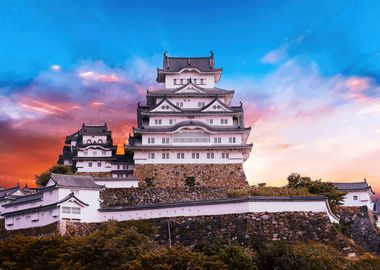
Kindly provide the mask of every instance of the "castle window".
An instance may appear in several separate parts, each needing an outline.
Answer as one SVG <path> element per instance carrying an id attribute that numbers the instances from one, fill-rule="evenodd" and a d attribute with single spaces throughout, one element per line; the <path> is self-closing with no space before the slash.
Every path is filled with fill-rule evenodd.
<path id="1" fill-rule="evenodd" d="M 101 167 L 101 162 L 99 162 L 97 163 L 98 167 Z"/>
<path id="2" fill-rule="evenodd" d="M 88 151 L 86 150 L 83 152 L 84 156 L 87 156 L 88 155 Z"/>
<path id="3" fill-rule="evenodd" d="M 183 84 L 184 82 L 184 80 L 182 79 L 180 79 L 180 84 Z"/>
<path id="4" fill-rule="evenodd" d="M 353 200 L 358 200 L 358 196 L 353 196 Z"/>
<path id="5" fill-rule="evenodd" d="M 236 137 L 229 137 L 229 143 L 236 143 Z"/>
<path id="6" fill-rule="evenodd" d="M 200 84 L 203 84 L 201 85 L 205 84 L 204 81 L 204 79 L 200 79 Z"/>
<path id="7" fill-rule="evenodd" d="M 221 137 L 214 137 L 214 143 L 219 143 L 220 145 L 221 141 Z"/>
<path id="8" fill-rule="evenodd" d="M 161 125 L 162 123 L 162 119 L 155 119 L 155 124 L 157 125 Z"/>
<path id="9" fill-rule="evenodd" d="M 183 102 L 176 102 L 176 106 L 182 108 L 183 106 Z"/>
<path id="10" fill-rule="evenodd" d="M 95 151 L 93 151 L 93 156 L 96 156 L 97 154 L 97 152 Z"/>
<path id="11" fill-rule="evenodd" d="M 103 144 L 103 140 L 101 139 L 99 139 L 98 142 L 99 144 Z"/>
<path id="12" fill-rule="evenodd" d="M 199 159 L 199 153 L 192 153 L 192 159 Z"/>
<path id="13" fill-rule="evenodd" d="M 197 85 L 197 79 L 196 78 L 193 80 L 195 85 L 196 83 Z"/>
<path id="14" fill-rule="evenodd" d="M 228 119 L 221 119 L 221 124 L 228 124 Z"/>
<path id="15" fill-rule="evenodd" d="M 89 162 L 88 165 L 90 167 L 92 167 L 92 162 Z"/>
<path id="16" fill-rule="evenodd" d="M 71 210 L 72 214 L 80 214 L 81 210 L 79 207 L 71 207 Z"/>
<path id="17" fill-rule="evenodd" d="M 162 159 L 169 159 L 169 153 L 164 153 L 166 152 L 162 153 Z"/>
<path id="18" fill-rule="evenodd" d="M 207 159 L 214 159 L 214 153 L 207 153 Z"/>
<path id="19" fill-rule="evenodd" d="M 171 119 L 169 119 L 169 123 L 170 125 L 173 124 L 173 120 Z"/>
<path id="20" fill-rule="evenodd" d="M 174 85 L 177 85 L 177 79 L 174 79 Z"/>
<path id="21" fill-rule="evenodd" d="M 162 144 L 169 144 L 169 138 L 162 138 Z"/>
<path id="22" fill-rule="evenodd" d="M 155 153 L 150 153 L 149 155 L 149 159 L 155 159 Z"/>
<path id="23" fill-rule="evenodd" d="M 120 165 L 117 165 L 117 169 L 119 170 L 120 169 Z"/>
<path id="24" fill-rule="evenodd" d="M 177 153 L 177 159 L 184 159 L 184 153 Z"/>
<path id="25" fill-rule="evenodd" d="M 209 119 L 209 123 L 212 124 L 213 124 L 213 119 Z"/>
<path id="26" fill-rule="evenodd" d="M 229 159 L 229 153 L 222 153 L 222 159 Z"/>
<path id="27" fill-rule="evenodd" d="M 104 150 L 102 150 L 102 155 L 105 156 L 106 155 L 106 151 Z"/>
<path id="28" fill-rule="evenodd" d="M 198 107 L 204 107 L 205 106 L 205 102 L 198 102 Z"/>
<path id="29" fill-rule="evenodd" d="M 91 139 L 88 139 L 87 142 L 87 144 L 90 144 L 91 143 Z"/>
<path id="30" fill-rule="evenodd" d="M 148 144 L 154 144 L 155 140 L 155 138 L 148 138 Z"/>

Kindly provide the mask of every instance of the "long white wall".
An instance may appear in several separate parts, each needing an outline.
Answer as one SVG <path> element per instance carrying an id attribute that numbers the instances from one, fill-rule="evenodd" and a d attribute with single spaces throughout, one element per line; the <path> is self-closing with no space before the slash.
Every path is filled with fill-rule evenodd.
<path id="1" fill-rule="evenodd" d="M 221 215 L 260 212 L 269 212 L 273 213 L 284 212 L 321 212 L 327 214 L 331 222 L 337 223 L 340 221 L 331 212 L 326 201 L 322 200 L 320 201 L 276 201 L 248 202 L 228 203 L 203 205 L 155 208 L 140 209 L 124 211 L 114 211 L 100 212 L 101 217 L 101 221 L 114 220 L 122 221 L 127 220 L 133 220 L 159 218 L 168 217 L 191 216 Z"/>
<path id="2" fill-rule="evenodd" d="M 173 150 L 171 151 L 154 151 L 144 152 L 140 151 L 134 153 L 135 164 L 189 164 L 187 163 L 196 164 L 224 164 L 241 163 L 244 161 L 244 157 L 242 151 L 229 151 L 206 151 L 202 150 L 186 151 Z M 177 159 L 177 153 L 183 154 L 183 158 Z M 209 159 L 206 153 L 210 153 L 210 157 Z M 214 154 L 214 158 L 211 157 L 212 152 Z M 165 158 L 163 158 L 163 153 L 165 153 Z M 195 154 L 195 158 L 193 158 L 193 153 Z M 152 153 L 155 156 L 152 159 Z M 197 159 L 197 153 L 200 156 Z M 166 152 L 168 155 L 167 157 Z"/>
<path id="3" fill-rule="evenodd" d="M 173 75 L 166 75 L 165 78 L 165 87 L 168 88 L 178 88 L 188 83 L 188 79 L 192 78 L 191 79 L 193 83 L 198 85 L 203 88 L 212 88 L 215 86 L 214 75 L 206 75 L 200 74 L 197 72 L 182 72 L 184 73 Z M 176 85 L 174 79 L 178 80 Z M 203 79 L 203 84 L 201 84 L 201 79 Z M 181 78 L 182 80 L 182 85 L 181 82 Z"/>

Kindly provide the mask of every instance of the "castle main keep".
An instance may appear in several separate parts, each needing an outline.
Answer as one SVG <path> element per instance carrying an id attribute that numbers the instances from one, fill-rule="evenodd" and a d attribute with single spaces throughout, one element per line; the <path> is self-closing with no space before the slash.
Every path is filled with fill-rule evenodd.
<path id="1" fill-rule="evenodd" d="M 137 127 L 133 131 L 133 136 L 130 136 L 127 148 L 134 152 L 134 174 L 142 181 L 148 178 L 153 180 L 156 186 L 165 187 L 174 187 L 183 186 L 185 177 L 195 177 L 197 186 L 214 186 L 243 187 L 248 185 L 242 166 L 248 157 L 252 147 L 247 141 L 251 128 L 244 125 L 244 113 L 242 103 L 237 106 L 232 105 L 234 90 L 227 90 L 216 87 L 222 74 L 222 68 L 216 68 L 213 52 L 209 57 L 170 57 L 164 54 L 162 68 L 157 69 L 157 83 L 162 85 L 157 90 L 147 90 L 147 99 L 145 105 L 138 104 L 137 113 Z"/>

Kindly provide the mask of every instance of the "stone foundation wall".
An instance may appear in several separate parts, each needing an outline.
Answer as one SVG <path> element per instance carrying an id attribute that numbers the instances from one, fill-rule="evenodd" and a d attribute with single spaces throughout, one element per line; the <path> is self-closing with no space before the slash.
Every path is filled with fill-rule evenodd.
<path id="1" fill-rule="evenodd" d="M 16 235 L 20 234 L 26 236 L 42 236 L 54 234 L 59 233 L 59 222 L 57 222 L 44 226 L 40 227 L 36 227 L 24 229 L 14 230 L 6 230 L 5 228 L 4 219 L 0 219 L 1 228 L 0 229 L 0 240 L 5 240 L 13 237 Z"/>
<path id="2" fill-rule="evenodd" d="M 143 205 L 158 203 L 169 203 L 176 202 L 195 201 L 217 199 L 228 198 L 228 193 L 234 190 L 229 188 L 195 187 L 190 188 L 188 187 L 177 187 L 173 188 L 131 188 L 107 189 L 100 192 L 100 199 L 101 197 L 103 207 L 116 206 Z"/>
<path id="3" fill-rule="evenodd" d="M 375 222 L 376 222 L 372 212 L 366 206 L 358 207 L 350 207 L 338 206 L 337 211 L 341 218 L 340 223 L 343 228 L 343 233 L 354 240 L 358 245 L 371 252 L 380 253 L 380 237 L 375 227 L 376 226 Z"/>
<path id="4" fill-rule="evenodd" d="M 169 241 L 169 236 L 168 229 L 170 226 L 171 243 L 174 245 L 182 245 L 191 246 L 202 243 L 217 240 L 228 243 L 235 242 L 248 246 L 257 241 L 281 241 L 294 242 L 298 241 L 305 242 L 313 241 L 330 244 L 338 247 L 348 253 L 354 252 L 356 248 L 350 241 L 348 241 L 339 234 L 329 220 L 326 214 L 322 213 L 300 212 L 283 212 L 281 213 L 254 213 L 223 215 L 188 217 L 181 217 L 119 222 L 120 226 L 136 226 L 150 232 L 150 238 L 162 245 L 167 245 Z M 87 235 L 102 225 L 93 223 L 89 224 L 69 223 L 66 231 L 68 236 L 74 236 Z"/>
<path id="5" fill-rule="evenodd" d="M 186 185 L 184 183 L 187 176 L 194 176 L 197 186 L 219 187 L 240 188 L 247 187 L 248 183 L 246 179 L 242 164 L 136 164 L 134 168 L 134 175 L 138 178 L 143 186 L 145 183 L 144 179 L 148 177 L 154 179 L 155 187 L 182 187 Z"/>

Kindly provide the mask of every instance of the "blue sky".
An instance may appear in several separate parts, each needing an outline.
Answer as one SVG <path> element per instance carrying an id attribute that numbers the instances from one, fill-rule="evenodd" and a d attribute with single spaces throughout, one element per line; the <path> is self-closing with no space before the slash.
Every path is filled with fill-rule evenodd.
<path id="1" fill-rule="evenodd" d="M 281 184 L 289 173 L 296 171 L 309 176 L 329 180 L 357 180 L 365 177 L 374 183 L 380 178 L 377 159 L 380 154 L 380 36 L 379 1 L 156 1 L 84 0 L 80 1 L 62 0 L 0 0 L 0 127 L 2 131 L 0 146 L 3 152 L 0 158 L 0 182 L 31 181 L 34 174 L 44 170 L 55 162 L 63 143 L 64 136 L 73 132 L 84 122 L 109 122 L 117 142 L 124 142 L 134 124 L 136 102 L 144 99 L 145 89 L 155 87 L 155 71 L 161 64 L 163 51 L 167 50 L 170 56 L 204 56 L 214 50 L 217 66 L 225 68 L 220 86 L 236 89 L 235 102 L 244 101 L 247 125 L 251 125 L 253 130 L 249 140 L 255 145 L 250 158 L 245 165 L 246 172 L 251 183 L 267 181 L 271 184 Z M 21 168 L 12 166 L 21 160 L 25 165 Z"/>
<path id="2" fill-rule="evenodd" d="M 1 79 L 26 80 L 31 79 L 43 69 L 57 62 L 64 68 L 69 68 L 83 60 L 101 60 L 111 66 L 123 65 L 128 58 L 138 55 L 144 58 L 159 54 L 166 50 L 175 55 L 205 55 L 211 49 L 215 51 L 219 62 L 226 66 L 225 75 L 246 74 L 257 76 L 272 71 L 273 67 L 261 64 L 259 60 L 267 51 L 289 43 L 288 56 L 297 56 L 302 61 L 316 61 L 324 73 L 372 74 L 376 78 L 380 67 L 375 55 L 379 50 L 379 25 L 378 12 L 380 5 L 379 1 L 209 1 L 69 1 L 32 1 L 2 0 L 0 6 L 0 34 L 1 38 L 0 71 Z M 302 41 L 296 40 L 302 37 Z"/>

